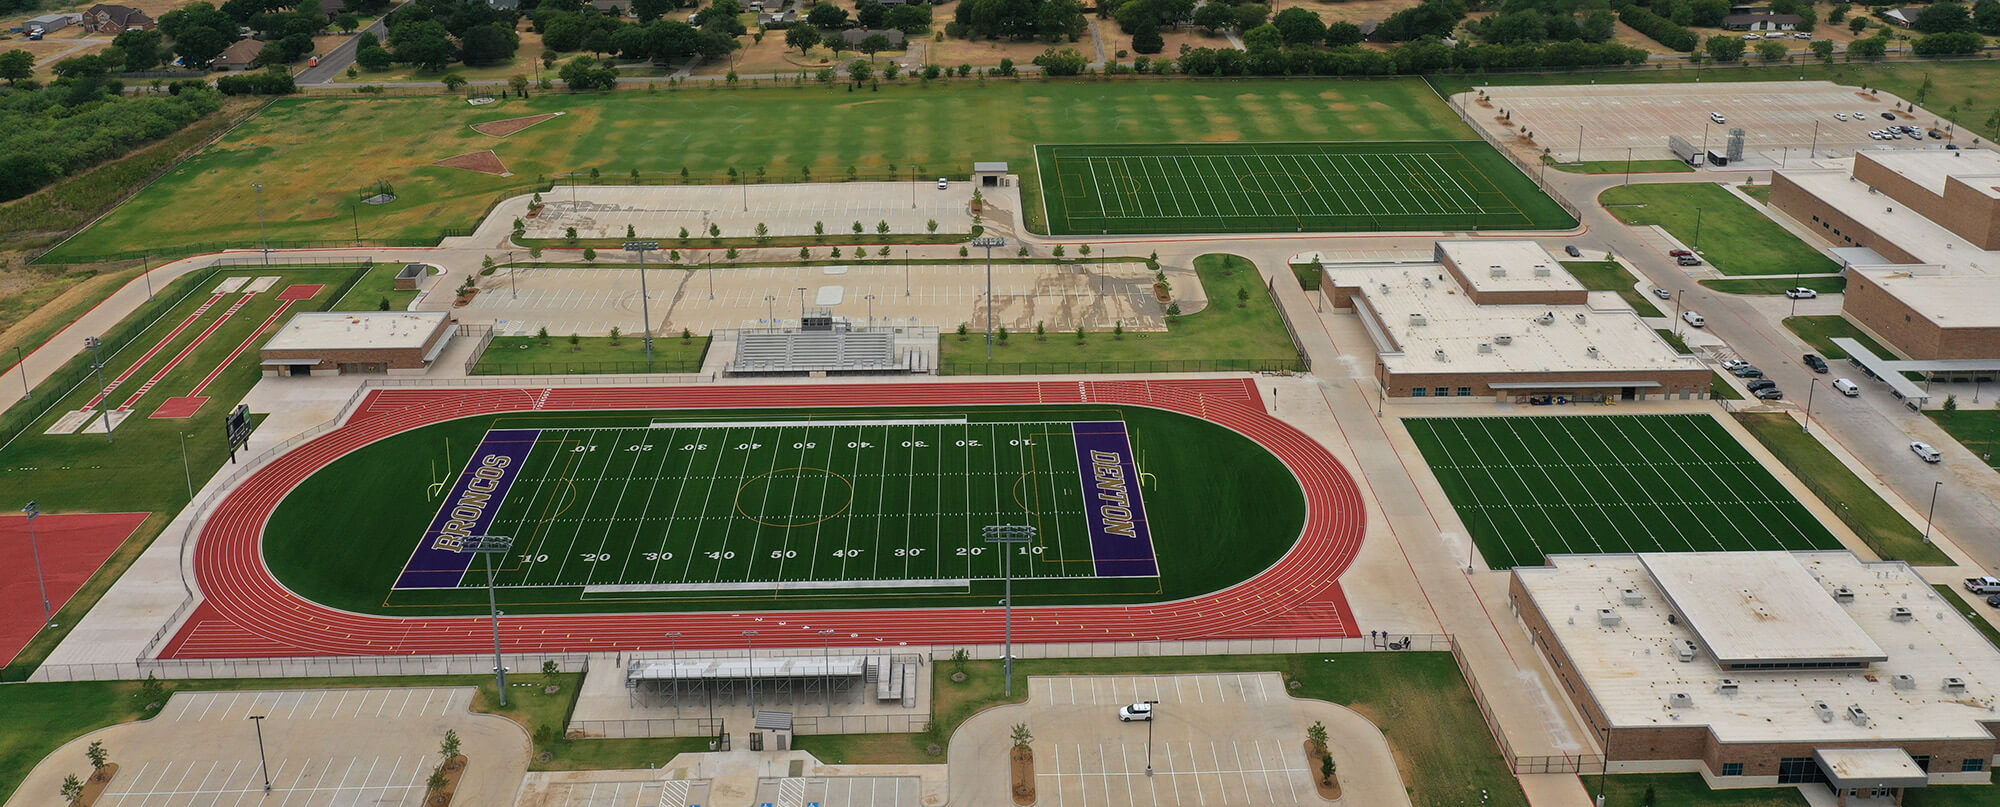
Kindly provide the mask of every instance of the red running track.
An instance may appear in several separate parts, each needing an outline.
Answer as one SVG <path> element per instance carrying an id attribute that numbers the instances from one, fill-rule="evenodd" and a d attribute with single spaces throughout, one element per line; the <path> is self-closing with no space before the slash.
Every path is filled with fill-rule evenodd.
<path id="1" fill-rule="evenodd" d="M 297 597 L 272 577 L 261 556 L 261 532 L 273 510 L 297 484 L 335 459 L 385 437 L 441 421 L 477 415 L 524 411 L 633 410 L 784 407 L 794 408 L 1105 403 L 1141 405 L 1194 415 L 1235 430 L 1273 451 L 1300 479 L 1307 501 L 1307 521 L 1298 543 L 1274 566 L 1235 586 L 1199 597 L 1155 604 L 1026 607 L 1016 610 L 1015 639 L 1032 643 L 1192 639 L 1358 636 L 1336 579 L 1351 565 L 1364 535 L 1364 503 L 1352 476 L 1312 438 L 1267 414 L 1251 380 L 1213 380 L 950 383 L 730 387 L 390 390 L 372 392 L 348 423 L 273 460 L 230 492 L 203 527 L 193 557 L 197 582 L 205 597 L 160 657 L 187 658 L 476 653 L 493 646 L 486 617 L 404 617 L 365 615 L 332 609 Z M 835 629 L 852 644 L 998 643 L 1002 638 L 1003 611 L 990 608 L 848 610 L 515 616 L 501 621 L 504 645 L 516 652 L 593 651 L 665 649 L 664 632 L 680 632 L 682 648 L 736 647 L 744 629 L 759 629 L 759 646 L 819 646 L 819 629 Z"/>
<path id="2" fill-rule="evenodd" d="M 137 530 L 150 513 L 44 513 L 33 520 L 33 539 L 38 548 L 51 609 L 60 610 L 117 549 Z M 31 548 L 29 518 L 18 515 L 0 516 L 0 544 L 10 561 L 0 567 L 0 664 L 10 663 L 44 627 L 42 601 Z"/>

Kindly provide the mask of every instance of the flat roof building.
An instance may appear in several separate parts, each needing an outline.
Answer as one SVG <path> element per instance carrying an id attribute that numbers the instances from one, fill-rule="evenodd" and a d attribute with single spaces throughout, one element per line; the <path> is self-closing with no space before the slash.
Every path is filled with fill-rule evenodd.
<path id="1" fill-rule="evenodd" d="M 1900 795 L 1901 789 L 1929 784 L 1987 783 L 1999 743 L 2000 652 L 1905 563 L 1863 561 L 1847 551 L 1557 555 L 1543 567 L 1515 567 L 1509 601 L 1589 727 L 1600 737 L 1614 771 L 1698 771 L 1717 788 L 1823 783 L 1839 798 Z"/>
<path id="2" fill-rule="evenodd" d="M 455 330 L 450 312 L 303 312 L 295 315 L 267 341 L 261 350 L 262 365 L 267 375 L 311 375 L 314 371 L 344 374 L 420 374 L 426 371 L 447 346 Z"/>
<path id="3" fill-rule="evenodd" d="M 1386 396 L 1409 398 L 1472 397 L 1527 402 L 1619 399 L 1634 400 L 1707 397 L 1713 373 L 1698 361 L 1677 352 L 1613 293 L 1593 295 L 1538 242 L 1481 240 L 1437 241 L 1431 262 L 1322 263 L 1321 292 L 1334 307 L 1355 310 L 1377 348 L 1376 376 Z"/>

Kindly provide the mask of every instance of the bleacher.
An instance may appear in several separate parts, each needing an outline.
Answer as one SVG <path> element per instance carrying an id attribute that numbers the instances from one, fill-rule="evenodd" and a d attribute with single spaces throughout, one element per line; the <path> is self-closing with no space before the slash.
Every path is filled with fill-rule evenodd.
<path id="1" fill-rule="evenodd" d="M 831 330 L 744 332 L 738 336 L 734 359 L 726 365 L 725 371 L 734 374 L 837 373 L 870 374 L 925 372 L 923 352 L 913 350 L 898 358 L 894 332 L 835 329 Z"/>

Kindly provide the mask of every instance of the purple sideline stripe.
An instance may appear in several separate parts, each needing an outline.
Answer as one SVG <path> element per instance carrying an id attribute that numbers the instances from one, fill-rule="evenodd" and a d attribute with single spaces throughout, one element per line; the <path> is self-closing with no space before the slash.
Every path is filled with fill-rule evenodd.
<path id="1" fill-rule="evenodd" d="M 1095 573 L 1099 577 L 1150 577 L 1159 573 L 1139 487 L 1135 463 L 1124 422 L 1077 422 L 1072 425 L 1086 504 L 1086 514 L 1091 540 Z"/>
<path id="2" fill-rule="evenodd" d="M 506 429 L 489 431 L 478 447 L 395 584 L 394 589 L 456 588 L 472 563 L 472 554 L 454 551 L 457 537 L 484 534 L 496 515 L 521 467 L 539 437 L 539 429 Z M 481 483 L 478 489 L 472 487 L 475 482 Z"/>

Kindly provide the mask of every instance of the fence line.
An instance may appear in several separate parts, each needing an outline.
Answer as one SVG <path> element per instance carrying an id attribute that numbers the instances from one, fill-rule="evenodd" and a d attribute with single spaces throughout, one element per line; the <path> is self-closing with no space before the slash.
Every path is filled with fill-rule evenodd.
<path id="1" fill-rule="evenodd" d="M 1468 112 L 1453 96 L 1446 96 L 1426 76 L 1425 84 L 1460 117 L 1462 121 L 1485 141 L 1513 163 L 1538 186 L 1545 196 L 1555 201 L 1580 225 L 1583 219 L 1580 210 L 1562 195 L 1553 191 L 1546 182 L 1546 166 L 1537 171 L 1535 166 L 1531 166 L 1486 128 L 1473 121 Z"/>
<path id="2" fill-rule="evenodd" d="M 570 736 L 597 739 L 608 739 L 717 736 L 722 720 L 703 717 L 680 717 L 676 718 L 638 718 L 622 720 L 573 720 L 565 727 Z M 925 714 L 837 715 L 807 715 L 794 713 L 793 734 L 800 736 L 813 735 L 899 733 L 922 733 L 930 729 L 931 717 Z M 684 708 L 695 709 L 702 707 L 690 706 Z"/>
<path id="3" fill-rule="evenodd" d="M 1028 362 L 1000 362 L 940 360 L 938 375 L 1018 375 L 1234 372 L 1278 373 L 1303 371 L 1308 369 L 1301 356 L 1281 358 L 1236 358 L 1161 360 Z"/>
<path id="4" fill-rule="evenodd" d="M 1309 354 L 1304 350 L 1302 341 L 1293 322 L 1285 308 L 1280 302 L 1275 291 L 1275 277 L 1267 280 L 1266 289 L 1269 300 L 1277 311 L 1286 330 L 1292 345 L 1297 354 L 1298 362 L 1302 370 L 1311 371 L 1311 360 Z"/>
<path id="5" fill-rule="evenodd" d="M 492 654 L 447 655 L 289 657 L 262 659 L 202 659 L 180 660 L 138 659 L 131 662 L 117 662 L 44 665 L 36 670 L 30 680 L 41 682 L 58 682 L 142 679 L 151 676 L 166 680 L 222 678 L 268 678 L 481 675 L 494 673 Z M 522 673 L 539 672 L 546 661 L 555 661 L 562 672 L 588 672 L 588 653 L 525 653 L 502 655 L 510 671 Z"/>
<path id="6" fill-rule="evenodd" d="M 465 364 L 465 372 L 468 376 L 473 375 L 476 366 L 487 350 L 496 336 L 494 329 L 490 324 L 485 325 L 460 323 L 458 331 L 461 336 L 477 334 L 478 340 Z"/>

